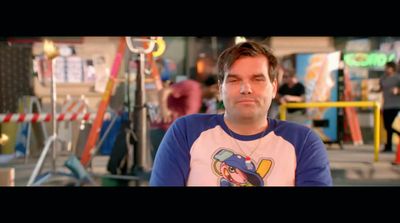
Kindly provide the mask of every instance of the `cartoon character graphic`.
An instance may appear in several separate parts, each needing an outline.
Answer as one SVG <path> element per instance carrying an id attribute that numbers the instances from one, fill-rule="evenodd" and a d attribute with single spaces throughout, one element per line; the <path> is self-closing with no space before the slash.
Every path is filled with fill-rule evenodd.
<path id="1" fill-rule="evenodd" d="M 259 164 L 257 168 L 251 160 L 250 158 L 246 158 L 238 154 L 236 154 L 222 147 L 213 157 L 214 160 L 213 165 L 214 172 L 219 176 L 220 176 L 219 180 L 220 186 L 264 186 L 264 182 L 263 179 L 267 174 L 270 170 L 272 166 L 272 161 L 267 159 L 262 159 Z"/>

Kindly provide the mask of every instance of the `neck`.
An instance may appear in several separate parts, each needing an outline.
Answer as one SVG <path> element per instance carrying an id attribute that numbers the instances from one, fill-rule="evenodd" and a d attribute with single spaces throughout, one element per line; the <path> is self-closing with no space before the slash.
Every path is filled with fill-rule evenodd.
<path id="1" fill-rule="evenodd" d="M 225 124 L 226 122 L 227 127 L 236 133 L 242 135 L 253 135 L 261 132 L 265 130 L 268 126 L 268 122 L 266 117 L 256 120 L 237 120 L 230 117 L 225 113 L 224 118 Z"/>
<path id="2" fill-rule="evenodd" d="M 293 80 L 289 82 L 288 85 L 289 87 L 293 87 L 298 81 L 297 80 Z"/>
<path id="3" fill-rule="evenodd" d="M 396 73 L 387 73 L 387 76 L 392 76 Z"/>

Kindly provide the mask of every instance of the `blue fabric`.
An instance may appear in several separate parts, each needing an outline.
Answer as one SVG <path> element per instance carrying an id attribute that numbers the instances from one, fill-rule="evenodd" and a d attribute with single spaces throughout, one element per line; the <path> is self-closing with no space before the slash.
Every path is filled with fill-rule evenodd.
<path id="1" fill-rule="evenodd" d="M 182 117 L 176 120 L 173 125 L 169 128 L 157 152 L 150 181 L 150 186 L 185 186 L 189 176 L 190 170 L 190 149 L 197 139 L 201 137 L 201 133 L 218 125 L 227 133 L 227 127 L 223 119 L 223 115 L 194 114 Z M 332 181 L 327 154 L 326 155 L 325 147 L 318 135 L 308 128 L 304 126 L 289 122 L 268 119 L 268 128 L 264 133 L 247 136 L 239 135 L 233 132 L 233 137 L 243 140 L 253 140 L 257 138 L 262 137 L 272 132 L 281 137 L 294 146 L 296 156 L 297 167 L 295 171 L 296 176 L 295 181 L 295 186 L 321 186 L 332 185 Z"/>
<path id="2" fill-rule="evenodd" d="M 109 120 L 104 121 L 100 132 L 100 139 L 104 136 L 105 132 L 110 124 L 115 115 L 119 115 L 118 116 L 114 124 L 114 125 L 104 140 L 102 146 L 101 144 L 100 153 L 102 155 L 110 155 L 115 143 L 117 137 L 120 131 L 121 127 L 123 121 L 128 120 L 128 116 L 127 112 L 126 112 L 121 115 L 117 114 L 113 114 L 111 119 Z"/>

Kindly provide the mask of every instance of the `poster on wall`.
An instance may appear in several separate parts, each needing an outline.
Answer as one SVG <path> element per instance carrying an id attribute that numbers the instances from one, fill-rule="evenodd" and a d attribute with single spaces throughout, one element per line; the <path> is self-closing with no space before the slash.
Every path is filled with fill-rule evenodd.
<path id="1" fill-rule="evenodd" d="M 95 91 L 98 92 L 102 93 L 105 91 L 106 87 L 110 74 L 110 70 L 108 66 L 107 65 L 106 56 L 97 54 L 93 56 L 93 63 L 95 71 L 96 76 L 95 77 Z"/>
<path id="2" fill-rule="evenodd" d="M 299 81 L 304 84 L 306 90 L 305 98 L 306 102 L 321 102 L 338 101 L 338 74 L 340 58 L 340 52 L 334 52 L 332 53 L 313 53 L 297 54 L 295 58 L 296 63 L 296 71 Z M 337 108 L 309 108 L 307 111 L 307 116 L 308 120 L 307 125 L 315 130 L 324 142 L 334 142 L 338 140 L 337 121 Z"/>

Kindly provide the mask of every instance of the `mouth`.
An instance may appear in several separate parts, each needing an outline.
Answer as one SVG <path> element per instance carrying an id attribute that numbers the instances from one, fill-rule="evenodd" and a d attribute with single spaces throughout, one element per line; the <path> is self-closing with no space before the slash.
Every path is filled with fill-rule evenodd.
<path id="1" fill-rule="evenodd" d="M 235 182 L 234 181 L 232 177 L 227 169 L 224 169 L 223 172 L 224 172 L 224 176 L 231 182 Z"/>
<path id="2" fill-rule="evenodd" d="M 250 99 L 241 99 L 243 100 L 238 100 L 237 103 L 240 104 L 255 104 L 256 102 L 256 100 Z"/>

